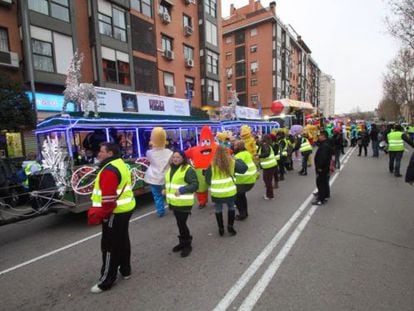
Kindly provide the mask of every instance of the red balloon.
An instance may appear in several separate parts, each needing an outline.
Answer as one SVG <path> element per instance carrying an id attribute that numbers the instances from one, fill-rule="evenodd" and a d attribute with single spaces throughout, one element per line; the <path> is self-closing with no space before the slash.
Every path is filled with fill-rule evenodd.
<path id="1" fill-rule="evenodd" d="M 283 111 L 284 107 L 283 103 L 282 103 L 279 101 L 274 101 L 271 106 L 271 110 L 275 115 L 279 114 Z"/>

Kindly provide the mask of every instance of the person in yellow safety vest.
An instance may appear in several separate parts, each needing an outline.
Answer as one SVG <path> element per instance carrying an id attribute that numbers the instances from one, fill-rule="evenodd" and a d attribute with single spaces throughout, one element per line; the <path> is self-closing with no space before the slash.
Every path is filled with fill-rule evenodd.
<path id="1" fill-rule="evenodd" d="M 165 188 L 166 200 L 175 217 L 179 232 L 179 244 L 173 247 L 172 251 L 177 252 L 181 251 L 181 257 L 186 257 L 192 252 L 192 240 L 193 238 L 187 225 L 187 220 L 193 206 L 195 194 L 199 186 L 199 184 L 195 170 L 192 168 L 187 159 L 184 152 L 180 151 L 175 151 L 172 155 L 170 167 L 166 173 L 165 178 Z"/>
<path id="2" fill-rule="evenodd" d="M 289 144 L 284 132 L 279 132 L 277 136 L 277 141 L 279 146 L 277 154 L 279 178 L 280 182 L 284 180 L 285 170 L 285 164 L 287 159 L 288 153 L 287 149 Z"/>
<path id="3" fill-rule="evenodd" d="M 218 227 L 219 235 L 224 236 L 223 213 L 223 204 L 226 204 L 228 208 L 228 224 L 227 228 L 230 235 L 233 236 L 237 233 L 234 228 L 235 212 L 235 208 L 234 204 L 237 191 L 235 176 L 236 173 L 243 174 L 248 170 L 247 166 L 242 160 L 238 159 L 235 160 L 231 157 L 229 149 L 223 146 L 218 146 L 211 165 L 209 167 L 205 172 L 206 181 L 210 186 L 210 191 L 212 199 L 215 205 L 215 214 Z"/>
<path id="4" fill-rule="evenodd" d="M 266 200 L 270 200 L 274 198 L 274 194 L 272 184 L 272 180 L 274 176 L 275 172 L 277 168 L 277 162 L 272 145 L 271 135 L 264 135 L 258 152 L 259 156 L 260 165 L 263 170 L 263 180 L 265 184 L 266 194 L 262 197 Z"/>
<path id="5" fill-rule="evenodd" d="M 407 132 L 411 140 L 414 141 L 414 124 L 410 124 L 408 127 L 408 128 Z"/>
<path id="6" fill-rule="evenodd" d="M 393 173 L 395 177 L 401 177 L 400 170 L 400 165 L 403 154 L 405 148 L 404 145 L 404 141 L 412 147 L 414 147 L 414 142 L 404 133 L 401 125 L 397 124 L 394 126 L 394 130 L 387 134 L 387 138 L 389 157 L 389 169 L 390 173 Z"/>
<path id="7" fill-rule="evenodd" d="M 237 208 L 239 212 L 239 215 L 236 215 L 236 220 L 245 220 L 248 216 L 248 206 L 246 194 L 249 191 L 253 188 L 257 179 L 257 168 L 253 160 L 251 153 L 246 150 L 245 146 L 244 141 L 240 140 L 235 142 L 234 146 L 234 150 L 235 158 L 243 161 L 247 165 L 248 169 L 244 174 L 236 173 L 236 185 L 237 191 L 235 203 Z"/>
<path id="8" fill-rule="evenodd" d="M 128 228 L 130 219 L 136 204 L 132 188 L 131 173 L 125 163 L 120 157 L 120 150 L 118 145 L 104 142 L 100 144 L 100 150 L 97 157 L 100 164 L 100 169 L 95 180 L 94 188 L 91 198 L 92 202 L 92 206 L 88 211 L 88 224 L 93 225 L 102 223 L 102 230 L 101 247 L 103 264 L 101 270 L 101 276 L 98 282 L 91 289 L 91 293 L 100 293 L 111 288 L 117 277 L 118 270 L 125 280 L 130 278 L 131 272 L 130 258 L 131 254 Z"/>
<path id="9" fill-rule="evenodd" d="M 29 189 L 29 176 L 42 169 L 40 164 L 36 161 L 36 155 L 33 153 L 29 153 L 28 157 L 27 158 L 28 160 L 23 162 L 22 164 L 22 168 L 26 177 L 26 179 L 22 181 L 22 184 L 25 189 Z"/>
<path id="10" fill-rule="evenodd" d="M 303 135 L 298 137 L 295 149 L 300 151 L 302 156 L 302 168 L 299 172 L 299 175 L 305 176 L 307 175 L 308 159 L 312 153 L 313 148 L 309 141 L 309 140 L 306 133 L 303 133 Z"/>

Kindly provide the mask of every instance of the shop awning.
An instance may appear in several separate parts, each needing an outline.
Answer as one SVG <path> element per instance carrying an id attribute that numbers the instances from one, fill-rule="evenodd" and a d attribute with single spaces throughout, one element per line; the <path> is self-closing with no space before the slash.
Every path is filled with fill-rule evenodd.
<path id="1" fill-rule="evenodd" d="M 286 107 L 284 108 L 293 108 L 307 110 L 313 110 L 314 107 L 313 107 L 311 103 L 294 100 L 285 98 L 285 99 L 278 100 Z"/>

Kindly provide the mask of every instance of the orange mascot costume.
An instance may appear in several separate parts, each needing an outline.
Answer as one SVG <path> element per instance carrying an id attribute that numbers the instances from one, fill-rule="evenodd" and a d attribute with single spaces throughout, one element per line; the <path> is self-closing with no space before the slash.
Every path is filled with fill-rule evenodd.
<path id="1" fill-rule="evenodd" d="M 199 184 L 199 188 L 196 193 L 199 204 L 199 208 L 204 208 L 208 201 L 208 186 L 206 182 L 203 174 L 203 170 L 209 167 L 214 157 L 214 155 L 218 145 L 215 143 L 213 134 L 211 130 L 208 126 L 205 126 L 201 129 L 199 143 L 197 146 L 187 149 L 185 152 L 186 157 L 191 160 L 196 172 Z"/>

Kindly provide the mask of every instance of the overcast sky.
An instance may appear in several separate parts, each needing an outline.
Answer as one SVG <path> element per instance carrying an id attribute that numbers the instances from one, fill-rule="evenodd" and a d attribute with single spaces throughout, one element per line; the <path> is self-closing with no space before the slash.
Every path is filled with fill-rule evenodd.
<path id="1" fill-rule="evenodd" d="M 387 34 L 384 21 L 388 6 L 386 0 L 277 0 L 276 13 L 284 24 L 291 24 L 312 51 L 312 56 L 322 71 L 333 76 L 336 82 L 336 96 L 335 113 L 349 112 L 358 107 L 363 111 L 374 110 L 377 106 L 382 97 L 382 78 L 387 65 L 396 54 L 400 44 Z M 238 8 L 247 4 L 249 0 L 222 0 L 222 17 L 228 16 L 231 2 Z M 264 1 L 260 1 L 264 7 L 268 7 L 271 0 Z"/>

